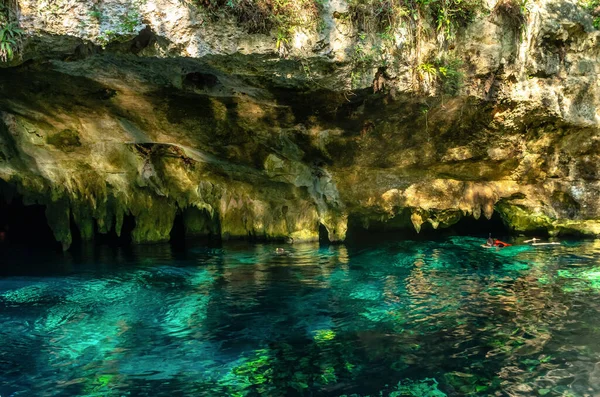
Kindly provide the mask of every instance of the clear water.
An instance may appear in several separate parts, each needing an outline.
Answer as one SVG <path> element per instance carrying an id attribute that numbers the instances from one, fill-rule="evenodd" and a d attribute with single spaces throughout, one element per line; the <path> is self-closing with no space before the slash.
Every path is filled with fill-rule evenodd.
<path id="1" fill-rule="evenodd" d="M 481 239 L 454 237 L 435 242 L 390 242 L 358 247 L 305 245 L 290 247 L 290 256 L 275 256 L 273 245 L 234 245 L 221 248 L 194 248 L 174 253 L 169 246 L 138 247 L 130 251 L 98 249 L 51 259 L 33 254 L 4 254 L 0 280 L 0 396 L 84 395 L 89 396 L 345 396 L 420 396 L 487 395 L 510 396 L 594 396 L 600 394 L 600 241 L 568 242 L 559 247 L 514 246 L 501 250 L 482 250 Z"/>

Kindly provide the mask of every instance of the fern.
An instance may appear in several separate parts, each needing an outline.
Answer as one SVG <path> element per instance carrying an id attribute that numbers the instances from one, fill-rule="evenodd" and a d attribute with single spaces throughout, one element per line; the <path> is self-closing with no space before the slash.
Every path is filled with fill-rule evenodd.
<path id="1" fill-rule="evenodd" d="M 7 62 L 13 59 L 16 48 L 17 49 L 20 38 L 24 32 L 18 28 L 16 23 L 12 22 L 0 29 L 0 61 Z"/>

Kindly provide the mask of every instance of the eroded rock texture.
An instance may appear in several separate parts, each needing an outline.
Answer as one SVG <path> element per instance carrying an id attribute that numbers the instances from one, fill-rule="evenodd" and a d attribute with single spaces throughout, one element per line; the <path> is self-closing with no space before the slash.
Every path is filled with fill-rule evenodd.
<path id="1" fill-rule="evenodd" d="M 84 239 L 92 239 L 95 233 L 120 232 L 125 215 L 135 217 L 134 242 L 166 241 L 178 213 L 182 215 L 187 234 L 315 241 L 323 224 L 331 241 L 344 240 L 350 222 L 353 228 L 447 228 L 466 216 L 490 218 L 496 210 L 514 232 L 600 235 L 598 98 L 599 32 L 593 29 L 590 16 L 574 1 L 541 0 L 529 4 L 525 28 L 519 29 L 491 3 L 451 39 L 441 37 L 426 17 L 417 43 L 412 29 L 400 28 L 389 34 L 361 34 L 345 15 L 348 5 L 342 0 L 324 2 L 319 27 L 297 28 L 283 45 L 272 35 L 247 33 L 234 18 L 209 18 L 203 9 L 179 0 L 19 1 L 19 22 L 25 33 L 21 52 L 0 70 L 0 177 L 5 197 L 20 193 L 27 203 L 45 204 L 47 219 L 57 239 L 67 248 L 71 243 L 73 221 Z M 448 90 L 438 72 L 428 72 L 427 66 L 445 57 L 454 59 L 463 81 Z M 124 24 L 122 15 L 135 15 L 137 19 Z"/>

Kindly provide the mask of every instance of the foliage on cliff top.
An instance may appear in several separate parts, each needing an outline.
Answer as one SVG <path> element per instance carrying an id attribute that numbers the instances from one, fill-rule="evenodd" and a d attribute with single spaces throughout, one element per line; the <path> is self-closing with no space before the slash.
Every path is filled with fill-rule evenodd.
<path id="1" fill-rule="evenodd" d="M 508 21 L 516 34 L 520 36 L 526 24 L 527 20 L 528 9 L 527 8 L 528 0 L 499 0 L 492 11 L 495 14 L 504 16 Z"/>
<path id="2" fill-rule="evenodd" d="M 383 32 L 396 24 L 400 16 L 408 15 L 408 12 L 404 9 L 405 5 L 403 2 L 395 2 L 392 0 L 348 0 L 350 18 L 355 24 L 359 31 L 368 32 Z M 411 0 L 405 3 L 409 6 L 415 3 Z"/>
<path id="3" fill-rule="evenodd" d="M 457 28 L 466 26 L 483 7 L 483 0 L 403 0 L 399 1 L 389 0 L 348 0 L 350 18 L 359 30 L 369 33 L 386 31 L 400 23 L 403 18 L 407 21 L 419 23 L 421 19 L 430 15 L 439 32 L 443 32 L 447 38 L 453 37 Z"/>
<path id="4" fill-rule="evenodd" d="M 418 0 L 425 6 L 429 6 L 431 12 L 437 24 L 437 30 L 443 32 L 447 38 L 451 38 L 455 34 L 455 30 L 461 27 L 464 27 L 473 20 L 476 15 L 483 7 L 483 0 L 443 0 L 439 1 L 433 0 Z"/>
<path id="5" fill-rule="evenodd" d="M 242 26 L 250 33 L 259 33 L 268 34 L 274 27 L 279 32 L 289 34 L 294 28 L 302 26 L 313 26 L 318 19 L 322 6 L 322 0 L 195 0 L 197 5 L 206 10 L 212 18 L 217 19 L 226 15 L 233 15 Z"/>

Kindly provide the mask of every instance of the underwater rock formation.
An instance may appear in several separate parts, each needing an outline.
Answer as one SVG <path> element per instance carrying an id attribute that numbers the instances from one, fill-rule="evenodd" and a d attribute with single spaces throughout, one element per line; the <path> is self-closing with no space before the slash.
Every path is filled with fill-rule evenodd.
<path id="1" fill-rule="evenodd" d="M 490 218 L 495 211 L 515 233 L 600 235 L 599 178 L 600 131 L 598 127 L 600 35 L 584 7 L 573 1 L 541 0 L 529 3 L 516 20 L 503 3 L 483 3 L 471 19 L 438 31 L 432 11 L 420 10 L 418 22 L 398 23 L 381 32 L 357 23 L 353 9 L 343 0 L 326 1 L 317 10 L 318 24 L 308 14 L 283 30 L 273 25 L 270 32 L 254 30 L 237 14 L 217 13 L 198 2 L 179 0 L 64 0 L 48 1 L 18 0 L 15 15 L 23 33 L 13 59 L 0 65 L 0 178 L 3 197 L 22 196 L 25 203 L 45 205 L 48 224 L 65 249 L 72 243 L 73 223 L 84 240 L 92 239 L 95 233 L 121 232 L 125 216 L 134 216 L 133 242 L 167 241 L 177 215 L 182 216 L 187 234 L 234 238 L 244 237 L 301 241 L 318 240 L 321 224 L 332 241 L 344 241 L 349 225 L 367 228 L 447 228 L 466 216 Z"/>

